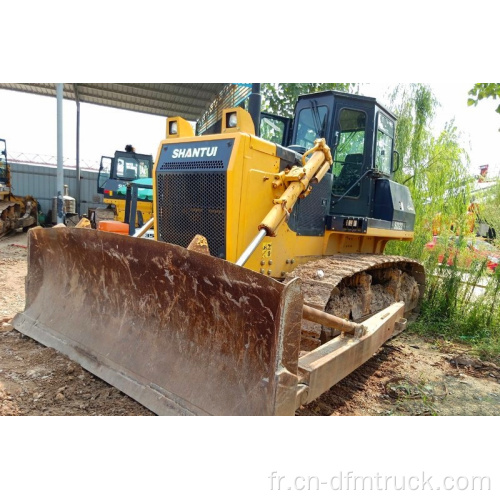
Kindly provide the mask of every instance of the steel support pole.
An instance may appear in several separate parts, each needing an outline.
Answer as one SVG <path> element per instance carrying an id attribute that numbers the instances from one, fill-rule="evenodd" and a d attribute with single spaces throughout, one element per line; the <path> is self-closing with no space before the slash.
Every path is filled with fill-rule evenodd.
<path id="1" fill-rule="evenodd" d="M 76 212 L 81 215 L 80 205 L 81 201 L 81 183 L 80 160 L 80 103 L 78 91 L 77 84 L 74 84 L 76 107 L 77 105 L 76 128 L 76 197 Z"/>
<path id="2" fill-rule="evenodd" d="M 57 108 L 57 183 L 56 187 L 57 195 L 57 223 L 64 223 L 63 203 L 64 189 L 63 155 L 63 84 L 59 82 L 56 86 Z"/>

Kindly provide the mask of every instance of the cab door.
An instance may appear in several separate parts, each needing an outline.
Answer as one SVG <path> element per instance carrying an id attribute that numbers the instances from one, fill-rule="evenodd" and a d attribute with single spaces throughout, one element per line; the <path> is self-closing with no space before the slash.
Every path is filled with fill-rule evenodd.
<path id="1" fill-rule="evenodd" d="M 368 217 L 370 212 L 371 188 L 372 179 L 369 174 L 372 162 L 373 127 L 371 123 L 373 111 L 361 103 L 336 99 L 334 126 L 335 145 L 333 158 L 334 162 L 332 171 L 333 175 L 333 182 L 330 214 L 346 214 L 356 216 Z"/>
<path id="2" fill-rule="evenodd" d="M 105 156 L 102 156 L 101 159 L 99 172 L 97 182 L 97 192 L 104 195 L 104 188 L 111 175 L 111 171 L 113 160 L 113 158 Z"/>

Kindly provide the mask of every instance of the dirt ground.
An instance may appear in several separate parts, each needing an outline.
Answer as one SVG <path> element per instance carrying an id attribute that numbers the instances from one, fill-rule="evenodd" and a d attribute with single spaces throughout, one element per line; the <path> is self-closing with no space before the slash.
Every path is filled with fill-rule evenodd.
<path id="1" fill-rule="evenodd" d="M 300 416 L 353 415 L 500 415 L 500 367 L 474 358 L 461 346 L 435 342 L 410 333 L 404 332 L 384 345 L 370 360 L 313 403 L 301 408 L 295 413 Z M 135 401 L 83 369 L 65 356 L 24 336 L 12 329 L 9 323 L 12 317 L 24 308 L 24 280 L 27 269 L 26 234 L 19 233 L 0 240 L 0 284 L 2 292 L 0 296 L 0 416 L 81 415 L 126 415 L 145 416 L 153 414 Z"/>

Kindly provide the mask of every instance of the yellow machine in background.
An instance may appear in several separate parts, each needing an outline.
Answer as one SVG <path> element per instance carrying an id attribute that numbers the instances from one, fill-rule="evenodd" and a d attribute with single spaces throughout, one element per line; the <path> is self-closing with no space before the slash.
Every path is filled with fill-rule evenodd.
<path id="1" fill-rule="evenodd" d="M 405 317 L 417 307 L 425 279 L 422 266 L 409 258 L 383 255 L 388 240 L 412 240 L 415 214 L 409 190 L 391 180 L 397 165 L 394 149 L 395 117 L 371 98 L 330 91 L 299 97 L 288 142 L 273 135 L 275 143 L 254 133 L 261 117 L 239 108 L 224 110 L 219 133 L 197 137 L 183 118 L 168 118 L 166 139 L 160 143 L 153 171 L 154 241 L 102 232 L 68 228 L 30 231 L 30 271 L 26 310 L 13 321 L 18 330 L 69 355 L 84 367 L 160 414 L 272 415 L 293 413 L 298 406 L 310 402 L 370 358 L 385 341 L 405 326 Z M 70 298 L 55 312 L 48 307 L 58 287 Z M 51 255 L 62 255 L 55 266 Z"/>
<path id="2" fill-rule="evenodd" d="M 103 195 L 103 202 L 109 206 L 105 209 L 97 209 L 95 213 L 96 223 L 102 220 L 113 220 L 124 223 L 127 191 L 127 184 L 139 184 L 135 227 L 140 227 L 153 216 L 152 199 L 152 176 L 153 160 L 152 155 L 137 154 L 131 145 L 127 145 L 124 151 L 116 151 L 114 157 L 102 156 L 97 183 L 97 192 Z"/>
<path id="3" fill-rule="evenodd" d="M 25 230 L 38 224 L 38 208 L 37 201 L 31 196 L 27 196 L 23 197 L 14 195 L 12 191 L 10 166 L 7 160 L 7 149 L 5 139 L 0 139 L 0 237 L 8 233 L 9 231 L 21 228 Z"/>

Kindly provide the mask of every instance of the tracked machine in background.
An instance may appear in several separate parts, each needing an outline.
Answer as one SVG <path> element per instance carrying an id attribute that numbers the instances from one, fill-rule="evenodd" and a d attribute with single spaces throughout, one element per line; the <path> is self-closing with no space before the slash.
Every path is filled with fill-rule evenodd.
<path id="1" fill-rule="evenodd" d="M 37 201 L 31 196 L 27 196 L 23 197 L 14 195 L 12 191 L 10 166 L 7 160 L 7 152 L 6 141 L 0 138 L 0 238 L 13 230 L 22 229 L 26 229 L 38 225 L 38 210 Z"/>
<path id="2" fill-rule="evenodd" d="M 274 143 L 256 134 L 254 124 L 276 120 L 285 126 L 267 129 L 287 131 L 286 120 L 237 108 L 224 110 L 219 133 L 197 137 L 183 118 L 168 118 L 166 139 L 159 146 L 153 174 L 155 241 L 69 228 L 30 231 L 26 309 L 13 322 L 18 330 L 69 355 L 83 366 L 159 414 L 290 415 L 301 405 L 309 403 L 370 358 L 387 339 L 404 328 L 406 318 L 418 305 L 425 281 L 422 265 L 408 258 L 383 255 L 388 240 L 412 240 L 415 213 L 408 189 L 391 180 L 398 158 L 394 150 L 395 117 L 371 98 L 330 91 L 299 97 L 289 135 L 273 135 Z M 56 310 L 51 305 L 56 289 L 67 298 Z"/>
<path id="3" fill-rule="evenodd" d="M 135 227 L 140 227 L 152 217 L 153 211 L 152 177 L 153 161 L 153 156 L 136 153 L 132 145 L 127 145 L 124 151 L 116 151 L 113 157 L 102 156 L 97 182 L 97 192 L 103 195 L 103 202 L 108 205 L 103 209 L 96 209 L 93 217 L 96 228 L 101 220 L 110 220 L 124 222 L 126 218 L 127 185 L 136 183 L 138 185 L 136 218 Z"/>

